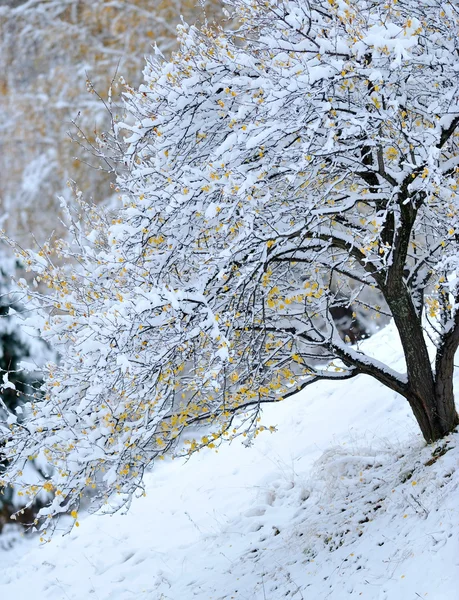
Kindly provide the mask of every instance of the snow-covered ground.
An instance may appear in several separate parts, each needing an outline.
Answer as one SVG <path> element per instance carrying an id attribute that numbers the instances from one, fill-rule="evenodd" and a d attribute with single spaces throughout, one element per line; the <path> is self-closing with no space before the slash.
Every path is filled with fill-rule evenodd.
<path id="1" fill-rule="evenodd" d="M 454 435 L 435 446 L 425 447 L 405 401 L 367 377 L 339 383 L 323 382 L 264 412 L 264 425 L 277 425 L 278 433 L 261 435 L 250 449 L 238 443 L 194 456 L 190 461 L 163 461 L 147 478 L 147 497 L 135 500 L 128 515 L 86 516 L 70 535 L 61 538 L 57 532 L 51 544 L 40 545 L 37 538 L 14 539 L 13 533 L 0 536 L 0 598 L 74 600 L 281 600 L 339 600 L 350 597 L 372 600 L 459 600 L 459 435 Z M 391 362 L 392 367 L 403 371 L 403 361 L 391 325 L 365 343 L 365 350 Z"/>

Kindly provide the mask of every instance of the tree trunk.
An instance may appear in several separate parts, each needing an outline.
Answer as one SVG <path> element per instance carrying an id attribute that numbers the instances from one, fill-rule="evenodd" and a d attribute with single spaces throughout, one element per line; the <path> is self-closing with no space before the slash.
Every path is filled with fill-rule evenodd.
<path id="1" fill-rule="evenodd" d="M 424 396 L 419 393 L 415 393 L 410 390 L 407 392 L 406 397 L 412 409 L 425 440 L 429 443 L 434 442 L 442 438 L 453 430 L 459 423 L 459 417 L 456 410 L 454 402 L 454 397 L 452 393 L 452 377 L 451 379 L 451 385 L 447 384 L 443 389 L 433 396 Z"/>
<path id="2" fill-rule="evenodd" d="M 387 299 L 397 328 L 399 333 L 405 356 L 408 379 L 405 396 L 411 407 L 419 425 L 426 442 L 431 443 L 442 438 L 453 430 L 459 423 L 459 418 L 455 406 L 453 386 L 454 359 L 455 349 L 452 342 L 436 359 L 436 372 L 434 373 L 426 344 L 420 315 L 417 314 L 411 298 L 405 289 L 400 285 Z"/>

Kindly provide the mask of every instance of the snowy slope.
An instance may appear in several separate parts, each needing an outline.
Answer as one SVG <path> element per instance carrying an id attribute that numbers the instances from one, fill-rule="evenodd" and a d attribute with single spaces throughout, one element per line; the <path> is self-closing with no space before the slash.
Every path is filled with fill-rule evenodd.
<path id="1" fill-rule="evenodd" d="M 50 544 L 40 545 L 36 538 L 22 539 L 7 549 L 8 534 L 0 537 L 6 549 L 0 550 L 0 598 L 48 600 L 147 600 L 279 600 L 284 597 L 299 600 L 339 600 L 350 597 L 372 600 L 459 600 L 459 434 L 439 445 L 425 448 L 406 402 L 367 377 L 339 383 L 323 382 L 265 412 L 264 424 L 278 426 L 278 433 L 261 435 L 250 449 L 238 443 L 194 456 L 189 462 L 163 461 L 148 478 L 148 496 L 135 501 L 128 515 L 83 517 L 80 527 L 64 538 L 57 535 Z M 365 343 L 365 350 L 391 362 L 392 367 L 403 371 L 403 362 L 391 325 Z"/>

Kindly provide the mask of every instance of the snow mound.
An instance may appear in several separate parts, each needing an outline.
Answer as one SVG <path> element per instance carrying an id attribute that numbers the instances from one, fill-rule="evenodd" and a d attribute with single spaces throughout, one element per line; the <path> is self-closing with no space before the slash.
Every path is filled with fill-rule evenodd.
<path id="1" fill-rule="evenodd" d="M 215 580 L 207 584 L 205 597 L 222 599 L 239 598 L 332 598 L 338 600 L 349 596 L 390 600 L 415 597 L 451 600 L 457 597 L 457 586 L 459 582 L 459 525 L 457 519 L 457 509 L 459 477 L 459 435 L 455 434 L 434 447 L 420 449 L 418 445 L 401 450 L 390 446 L 374 447 L 333 448 L 322 454 L 309 478 L 274 479 L 264 491 L 260 502 L 227 527 L 227 542 L 218 550 L 229 557 L 231 545 L 237 545 L 237 536 L 244 532 L 245 543 L 224 573 L 214 574 Z"/>

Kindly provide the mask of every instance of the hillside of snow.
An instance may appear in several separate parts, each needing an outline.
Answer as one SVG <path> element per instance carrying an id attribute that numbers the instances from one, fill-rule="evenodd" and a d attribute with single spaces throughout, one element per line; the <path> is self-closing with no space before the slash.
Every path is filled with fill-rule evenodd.
<path id="1" fill-rule="evenodd" d="M 406 401 L 369 378 L 363 376 L 344 382 L 321 382 L 264 412 L 264 425 L 275 425 L 278 432 L 262 434 L 250 448 L 238 442 L 194 455 L 188 462 L 173 460 L 160 462 L 147 478 L 147 496 L 135 500 L 128 515 L 92 515 L 81 518 L 80 526 L 62 538 L 57 531 L 51 543 L 41 545 L 37 537 L 19 537 L 13 528 L 0 536 L 0 597 L 21 600 L 33 598 L 37 600 L 281 600 L 341 600 L 349 597 L 370 600 L 458 600 L 459 592 L 459 435 L 455 433 L 438 444 L 426 447 Z M 365 350 L 403 372 L 403 359 L 391 325 L 364 343 Z"/>

